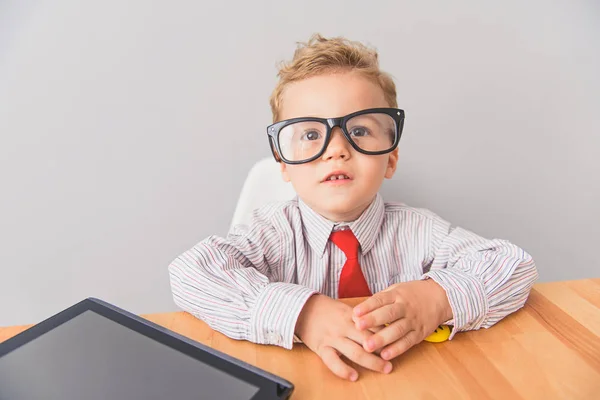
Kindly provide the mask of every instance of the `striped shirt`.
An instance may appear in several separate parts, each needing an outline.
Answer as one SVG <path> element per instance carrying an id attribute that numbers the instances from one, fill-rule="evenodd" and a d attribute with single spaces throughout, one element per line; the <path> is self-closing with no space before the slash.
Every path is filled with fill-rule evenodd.
<path id="1" fill-rule="evenodd" d="M 454 326 L 452 337 L 456 332 L 490 327 L 507 315 L 522 307 L 538 274 L 531 256 L 520 248 L 504 240 L 487 240 L 465 229 L 455 227 L 428 210 L 412 208 L 400 203 L 385 203 L 379 194 L 357 220 L 349 223 L 337 224 L 322 217 L 297 198 L 288 202 L 268 205 L 255 211 L 251 223 L 234 227 L 226 238 L 211 236 L 176 258 L 168 267 L 174 300 L 179 307 L 204 321 L 212 328 L 234 339 L 292 348 L 295 325 L 302 307 L 311 295 L 318 292 L 337 299 L 340 274 L 346 258 L 343 252 L 329 241 L 330 232 L 339 228 L 350 228 L 360 243 L 359 262 L 371 292 L 375 293 L 397 283 L 431 278 L 445 289 L 454 317 L 446 323 Z"/>

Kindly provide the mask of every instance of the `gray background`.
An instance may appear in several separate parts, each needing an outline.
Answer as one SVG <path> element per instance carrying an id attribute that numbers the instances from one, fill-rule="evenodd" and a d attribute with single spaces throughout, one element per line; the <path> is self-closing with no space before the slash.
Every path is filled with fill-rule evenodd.
<path id="1" fill-rule="evenodd" d="M 598 1 L 317 1 L 289 2 L 260 0 L 232 2 L 162 1 L 0 1 L 0 325 L 36 322 L 83 298 L 94 295 L 137 313 L 173 310 L 166 267 L 173 258 L 210 234 L 225 234 L 246 173 L 254 161 L 269 155 L 264 127 L 271 121 L 268 98 L 276 80 L 276 62 L 290 58 L 296 41 L 306 40 L 312 32 L 345 36 L 377 46 L 383 68 L 393 74 L 398 86 L 398 102 L 407 114 L 397 177 L 383 187 L 384 198 L 429 208 L 450 221 L 489 237 L 503 237 L 524 247 L 536 258 L 543 281 L 600 276 L 596 254 L 600 242 L 600 159 L 600 76 L 600 7 Z"/>

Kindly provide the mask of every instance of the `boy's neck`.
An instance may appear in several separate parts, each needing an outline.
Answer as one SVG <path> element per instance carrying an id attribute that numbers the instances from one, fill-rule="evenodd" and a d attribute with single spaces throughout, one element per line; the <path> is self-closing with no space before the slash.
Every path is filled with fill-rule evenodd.
<path id="1" fill-rule="evenodd" d="M 320 215 L 324 218 L 335 224 L 348 224 L 358 219 L 368 208 L 372 204 L 375 199 L 375 196 L 372 200 L 367 203 L 357 207 L 354 209 L 342 214 L 332 214 L 319 210 L 307 203 L 311 209 Z"/>

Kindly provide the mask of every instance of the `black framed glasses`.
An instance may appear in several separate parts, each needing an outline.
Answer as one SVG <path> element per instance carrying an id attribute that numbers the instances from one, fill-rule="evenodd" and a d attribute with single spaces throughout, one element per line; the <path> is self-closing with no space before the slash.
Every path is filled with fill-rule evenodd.
<path id="1" fill-rule="evenodd" d="M 322 156 L 330 142 L 333 128 L 340 127 L 345 137 L 354 149 L 362 154 L 377 155 L 389 153 L 397 147 L 402 133 L 405 115 L 403 110 L 394 108 L 373 108 L 356 112 L 337 118 L 324 118 L 306 117 L 284 120 L 273 124 L 267 127 L 267 133 L 272 152 L 276 160 L 289 164 L 300 164 L 310 162 Z"/>

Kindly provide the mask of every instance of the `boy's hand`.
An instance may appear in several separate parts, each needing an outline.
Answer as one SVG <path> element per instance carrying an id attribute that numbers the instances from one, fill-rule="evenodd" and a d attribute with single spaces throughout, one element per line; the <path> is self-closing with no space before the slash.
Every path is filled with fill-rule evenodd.
<path id="1" fill-rule="evenodd" d="M 323 295 L 313 295 L 306 303 L 299 316 L 296 326 L 295 332 L 304 343 L 321 358 L 327 367 L 336 375 L 342 378 L 354 381 L 358 378 L 358 372 L 343 361 L 339 355 L 343 355 L 355 363 L 372 370 L 387 373 L 391 371 L 392 367 L 391 363 L 382 359 L 378 356 L 365 350 L 362 346 L 368 338 L 372 337 L 373 333 L 366 329 L 362 331 L 356 328 L 352 320 L 352 307 Z"/>
<path id="2" fill-rule="evenodd" d="M 452 311 L 444 289 L 433 280 L 429 279 L 396 284 L 364 301 L 353 309 L 353 319 L 357 328 L 364 331 L 376 326 L 389 325 L 367 339 L 363 345 L 365 350 L 371 352 L 380 350 L 381 359 L 390 360 L 405 352 L 413 346 L 419 343 L 435 330 L 440 324 L 452 318 Z"/>

